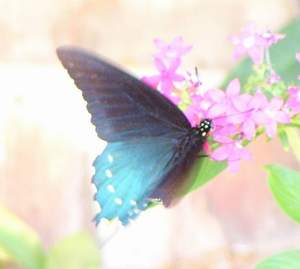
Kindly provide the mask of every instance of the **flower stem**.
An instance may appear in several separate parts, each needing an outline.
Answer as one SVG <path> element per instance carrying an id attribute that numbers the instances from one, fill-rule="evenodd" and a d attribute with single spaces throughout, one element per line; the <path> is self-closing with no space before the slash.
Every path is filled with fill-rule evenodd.
<path id="1" fill-rule="evenodd" d="M 268 66 L 269 68 L 270 66 L 270 70 L 274 70 L 273 69 L 271 61 L 270 53 L 269 49 L 266 49 L 265 54 L 265 60 Z"/>

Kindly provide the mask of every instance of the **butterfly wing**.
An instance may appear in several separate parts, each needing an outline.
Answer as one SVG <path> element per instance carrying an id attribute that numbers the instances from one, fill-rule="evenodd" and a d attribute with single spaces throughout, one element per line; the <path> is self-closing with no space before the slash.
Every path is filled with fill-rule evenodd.
<path id="1" fill-rule="evenodd" d="M 96 217 L 97 224 L 102 218 L 110 219 L 119 218 L 123 224 L 127 224 L 130 218 L 134 219 L 153 197 L 169 202 L 174 196 L 167 192 L 170 185 L 170 191 L 175 192 L 173 187 L 181 184 L 169 184 L 172 180 L 170 176 L 172 171 L 181 171 L 177 156 L 178 145 L 182 139 L 191 129 L 190 123 L 180 110 L 160 93 L 133 77 L 94 55 L 77 48 L 64 47 L 57 50 L 58 57 L 71 76 L 82 93 L 84 98 L 87 102 L 87 108 L 92 116 L 92 123 L 96 126 L 96 130 L 99 137 L 108 141 L 108 145 L 102 154 L 98 156 L 94 163 L 95 171 L 93 182 L 98 190 L 95 196 L 101 207 L 101 211 Z"/>
<path id="2" fill-rule="evenodd" d="M 176 131 L 184 129 L 188 129 L 192 126 L 182 112 L 164 96 L 144 83 L 96 56 L 81 49 L 70 47 L 62 47 L 57 49 L 57 54 L 60 60 L 71 76 L 74 80 L 78 88 L 82 90 L 83 97 L 87 102 L 87 108 L 92 116 L 92 123 L 96 126 L 96 130 L 99 137 L 109 142 L 126 140 L 135 138 L 161 136 Z"/>
<path id="3" fill-rule="evenodd" d="M 146 208 L 150 200 L 150 196 L 161 183 L 165 175 L 172 167 L 172 162 L 175 146 L 169 139 L 163 138 L 146 138 L 137 143 L 133 142 L 119 142 L 109 143 L 102 154 L 98 156 L 94 163 L 96 173 L 93 178 L 93 182 L 97 189 L 95 197 L 101 208 L 101 212 L 96 215 L 96 224 L 103 218 L 110 219 L 117 218 L 125 225 L 132 219 L 139 215 L 140 212 Z"/>

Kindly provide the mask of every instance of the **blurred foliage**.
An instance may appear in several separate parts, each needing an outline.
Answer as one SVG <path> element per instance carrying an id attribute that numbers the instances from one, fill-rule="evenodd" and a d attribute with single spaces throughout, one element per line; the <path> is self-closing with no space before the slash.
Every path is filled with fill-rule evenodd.
<path id="1" fill-rule="evenodd" d="M 45 269 L 56 269 L 60 268 L 67 269 L 100 269 L 100 259 L 99 250 L 96 246 L 89 233 L 79 233 L 64 239 L 55 245 L 49 252 L 47 259 Z"/>
<path id="2" fill-rule="evenodd" d="M 20 265 L 25 268 L 32 269 L 38 269 L 43 268 L 44 264 L 45 254 L 40 241 L 37 235 L 34 231 L 15 216 L 7 210 L 0 206 L 0 246 L 5 252 L 13 260 Z"/>
<path id="3" fill-rule="evenodd" d="M 300 223 L 300 180 L 299 182 L 300 176 L 300 172 L 278 165 L 270 165 L 266 167 L 269 173 L 269 184 L 272 192 L 275 198 L 279 205 L 291 218 Z"/>
<path id="4" fill-rule="evenodd" d="M 226 162 L 216 162 L 207 157 L 200 157 L 200 159 L 197 164 L 195 168 L 194 168 L 197 172 L 196 180 L 194 180 L 194 181 L 188 192 L 196 190 L 198 188 L 203 185 L 207 182 L 212 179 L 224 170 L 227 166 Z M 199 174 L 198 170 L 199 171 L 201 172 Z"/>
<path id="5" fill-rule="evenodd" d="M 256 269 L 299 269 L 300 263 L 300 253 L 299 249 L 294 251 L 290 251 L 275 255 L 263 261 L 254 268 Z"/>
<path id="6" fill-rule="evenodd" d="M 96 243 L 88 233 L 82 232 L 69 237 L 60 241 L 46 253 L 38 236 L 31 228 L 6 209 L 0 206 L 0 269 L 5 269 L 9 265 L 16 264 L 25 269 L 83 269 L 100 269 L 100 254 Z"/>
<path id="7" fill-rule="evenodd" d="M 272 65 L 274 69 L 281 77 L 285 82 L 289 83 L 295 81 L 296 77 L 300 72 L 300 66 L 295 57 L 296 53 L 300 51 L 300 45 L 298 41 L 300 36 L 300 19 L 298 18 L 293 21 L 284 27 L 278 32 L 282 33 L 286 33 L 286 37 L 275 45 L 271 47 L 270 52 L 271 59 Z M 239 78 L 242 85 L 246 84 L 249 77 L 252 71 L 252 62 L 248 58 L 244 60 L 234 68 L 226 78 L 222 84 L 223 87 L 227 85 L 231 80 L 235 78 Z"/>

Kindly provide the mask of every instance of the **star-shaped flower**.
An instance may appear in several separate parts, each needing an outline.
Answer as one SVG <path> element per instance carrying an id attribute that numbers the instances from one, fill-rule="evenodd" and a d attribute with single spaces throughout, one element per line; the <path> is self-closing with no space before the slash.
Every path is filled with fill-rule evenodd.
<path id="1" fill-rule="evenodd" d="M 173 39 L 171 43 L 167 43 L 163 41 L 160 39 L 155 39 L 154 42 L 159 51 L 155 54 L 155 58 L 166 59 L 175 59 L 180 58 L 185 54 L 189 52 L 192 48 L 193 47 L 189 45 L 185 45 L 182 37 L 178 36 Z"/>

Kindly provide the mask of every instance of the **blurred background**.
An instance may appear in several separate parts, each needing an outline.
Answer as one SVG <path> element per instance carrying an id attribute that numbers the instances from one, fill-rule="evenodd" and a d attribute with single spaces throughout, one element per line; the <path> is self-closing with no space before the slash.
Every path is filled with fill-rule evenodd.
<path id="1" fill-rule="evenodd" d="M 87 254 L 98 256 L 102 260 L 75 266 L 82 269 L 95 268 L 116 269 L 194 269 L 249 269 L 260 259 L 272 253 L 299 245 L 300 241 L 300 229 L 282 213 L 273 199 L 267 185 L 267 177 L 262 165 L 273 162 L 280 162 L 296 168 L 296 161 L 292 155 L 283 151 L 278 141 L 268 142 L 262 137 L 250 146 L 253 156 L 251 161 L 243 162 L 240 172 L 236 174 L 226 172 L 202 188 L 186 197 L 180 204 L 169 210 L 157 207 L 146 212 L 132 226 L 121 230 L 98 252 L 97 248 L 98 234 L 108 229 L 105 238 L 114 232 L 111 227 L 100 227 L 97 231 L 91 221 L 96 209 L 92 203 L 93 189 L 89 180 L 93 173 L 92 162 L 105 146 L 105 142 L 98 139 L 81 95 L 59 62 L 55 54 L 56 47 L 69 44 L 85 47 L 106 56 L 136 74 L 152 73 L 154 69 L 151 60 L 154 49 L 152 40 L 157 37 L 169 41 L 180 34 L 194 48 L 183 64 L 188 68 L 198 67 L 201 79 L 209 86 L 219 86 L 228 71 L 236 64 L 232 59 L 232 48 L 227 36 L 237 33 L 248 21 L 255 21 L 259 27 L 277 30 L 299 15 L 300 5 L 298 0 L 254 0 L 250 1 L 230 0 L 188 0 L 184 1 L 168 0 L 43 0 L 0 0 L 0 206 L 8 210 L 32 228 L 45 252 L 53 251 L 53 247 L 65 238 L 84 231 L 84 240 L 89 240 Z M 2 268 L 24 268 L 15 264 L 6 253 Z M 54 262 L 46 268 L 72 268 L 58 265 Z M 25 235 L 20 232 L 19 238 Z"/>

